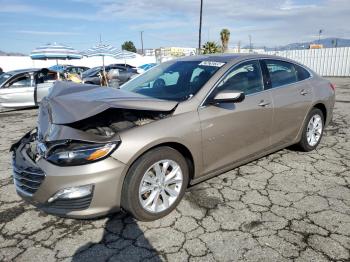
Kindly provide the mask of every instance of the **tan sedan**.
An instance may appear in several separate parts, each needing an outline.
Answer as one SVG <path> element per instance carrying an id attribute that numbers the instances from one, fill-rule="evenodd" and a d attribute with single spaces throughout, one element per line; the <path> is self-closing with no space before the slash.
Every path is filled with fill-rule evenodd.
<path id="1" fill-rule="evenodd" d="M 205 55 L 183 58 L 167 62 L 153 68 L 117 89 L 58 82 L 41 104 L 37 129 L 30 132 L 12 147 L 13 155 L 14 179 L 17 191 L 23 198 L 49 213 L 80 218 L 94 217 L 124 209 L 140 220 L 153 220 L 165 216 L 174 209 L 190 186 L 290 145 L 297 144 L 302 151 L 314 150 L 320 142 L 325 126 L 331 121 L 335 95 L 334 86 L 311 70 L 297 63 L 280 57 L 256 55 Z"/>

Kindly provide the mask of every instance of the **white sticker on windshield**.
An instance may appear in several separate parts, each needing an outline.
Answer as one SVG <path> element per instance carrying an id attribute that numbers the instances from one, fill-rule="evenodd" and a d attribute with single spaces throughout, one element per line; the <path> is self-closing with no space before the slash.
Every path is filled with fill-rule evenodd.
<path id="1" fill-rule="evenodd" d="M 203 66 L 208 66 L 219 67 L 223 67 L 221 66 L 225 65 L 225 63 L 212 61 L 203 61 L 198 65 Z"/>

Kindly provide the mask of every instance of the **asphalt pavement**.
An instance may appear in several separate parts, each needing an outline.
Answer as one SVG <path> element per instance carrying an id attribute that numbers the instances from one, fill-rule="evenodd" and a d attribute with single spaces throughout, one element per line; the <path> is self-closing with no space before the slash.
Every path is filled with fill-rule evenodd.
<path id="1" fill-rule="evenodd" d="M 138 222 L 126 214 L 120 213 L 96 220 L 78 220 L 61 218 L 43 213 L 34 207 L 24 202 L 16 195 L 11 176 L 11 161 L 8 149 L 11 144 L 36 125 L 37 110 L 1 110 L 0 118 L 0 261 L 94 261 L 263 261 L 350 261 L 350 255 L 350 103 L 350 78 L 345 78 L 331 79 L 337 84 L 336 95 L 337 95 L 333 121 L 326 131 L 321 143 L 316 151 L 303 153 L 290 149 L 282 150 L 202 183 L 187 192 L 177 209 L 165 218 L 152 222 Z"/>

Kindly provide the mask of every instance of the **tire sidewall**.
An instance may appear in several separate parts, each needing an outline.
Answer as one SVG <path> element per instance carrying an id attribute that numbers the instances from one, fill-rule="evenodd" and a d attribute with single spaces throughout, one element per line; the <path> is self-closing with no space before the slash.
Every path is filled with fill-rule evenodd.
<path id="1" fill-rule="evenodd" d="M 315 149 L 319 144 L 323 136 L 325 125 L 324 117 L 322 112 L 321 110 L 317 108 L 313 108 L 309 113 L 307 118 L 305 124 L 302 136 L 301 143 L 302 148 L 306 151 L 311 151 Z M 311 119 L 314 115 L 318 115 L 321 117 L 322 123 L 322 131 L 319 139 L 317 143 L 313 146 L 310 145 L 307 140 L 307 131 L 308 125 Z"/>
<path id="2" fill-rule="evenodd" d="M 123 184 L 122 195 L 122 207 L 132 214 L 137 220 L 148 221 L 155 220 L 165 216 L 171 212 L 178 204 L 181 200 L 187 188 L 189 177 L 189 170 L 188 165 L 184 157 L 176 150 L 170 147 L 158 147 L 147 152 L 136 160 L 131 166 L 127 174 Z M 144 174 L 155 162 L 166 159 L 175 161 L 180 166 L 183 176 L 183 180 L 182 187 L 176 200 L 168 209 L 158 213 L 152 213 L 144 209 L 141 204 L 139 198 L 139 188 Z"/>

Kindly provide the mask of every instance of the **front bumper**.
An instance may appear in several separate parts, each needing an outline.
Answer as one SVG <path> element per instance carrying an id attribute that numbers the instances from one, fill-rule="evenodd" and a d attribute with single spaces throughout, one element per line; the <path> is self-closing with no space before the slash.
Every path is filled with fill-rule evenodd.
<path id="1" fill-rule="evenodd" d="M 17 192 L 23 199 L 48 213 L 75 218 L 89 218 L 96 217 L 120 210 L 120 205 L 122 186 L 127 169 L 126 165 L 110 157 L 100 161 L 90 164 L 78 166 L 63 167 L 54 165 L 42 158 L 36 160 L 31 158 L 30 149 L 30 144 L 36 137 L 34 133 L 29 133 L 11 147 L 13 154 L 13 177 Z M 58 200 L 49 203 L 47 200 L 60 190 L 66 188 L 80 186 L 93 185 L 93 193 L 89 196 L 80 199 Z"/>

